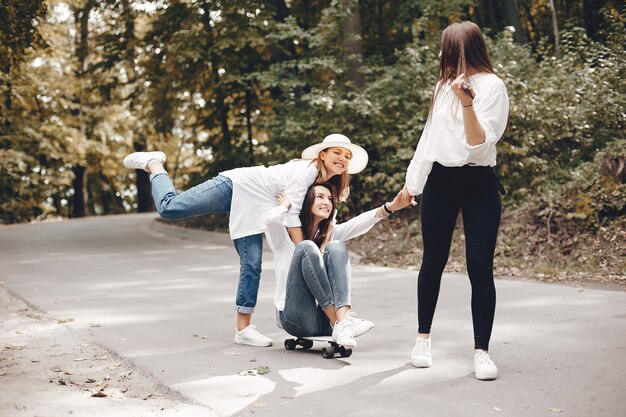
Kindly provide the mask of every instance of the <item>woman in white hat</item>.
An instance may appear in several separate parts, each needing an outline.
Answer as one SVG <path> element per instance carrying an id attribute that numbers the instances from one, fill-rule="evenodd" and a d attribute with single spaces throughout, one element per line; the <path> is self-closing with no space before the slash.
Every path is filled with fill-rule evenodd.
<path id="1" fill-rule="evenodd" d="M 135 152 L 125 157 L 123 163 L 126 168 L 142 169 L 150 173 L 152 193 L 158 213 L 166 219 L 180 219 L 212 213 L 229 213 L 229 230 L 240 259 L 240 272 L 236 303 L 237 318 L 234 343 L 256 346 L 272 346 L 272 340 L 259 332 L 250 323 L 252 314 L 256 305 L 262 264 L 262 250 L 263 234 L 266 229 L 265 213 L 276 206 L 275 197 L 277 193 L 284 192 L 291 201 L 291 207 L 284 220 L 284 226 L 288 228 L 290 236 L 296 244 L 303 240 L 299 216 L 306 191 L 313 182 L 328 182 L 340 201 L 345 201 L 349 192 L 349 175 L 362 171 L 367 164 L 368 154 L 363 148 L 350 142 L 346 136 L 339 134 L 331 134 L 320 143 L 310 146 L 302 152 L 302 159 L 267 167 L 262 166 L 239 168 L 223 172 L 203 183 L 177 194 L 170 178 L 164 168 L 166 157 L 163 152 Z"/>

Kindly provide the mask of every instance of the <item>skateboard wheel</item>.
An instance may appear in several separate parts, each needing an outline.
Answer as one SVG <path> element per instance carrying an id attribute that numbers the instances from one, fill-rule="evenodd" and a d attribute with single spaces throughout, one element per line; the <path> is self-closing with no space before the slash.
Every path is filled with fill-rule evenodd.
<path id="1" fill-rule="evenodd" d="M 309 340 L 304 340 L 303 343 L 303 348 L 306 349 L 310 349 L 313 345 L 313 341 Z"/>
<path id="2" fill-rule="evenodd" d="M 284 342 L 285 349 L 288 350 L 295 350 L 297 345 L 296 340 L 292 339 L 286 339 Z"/>
<path id="3" fill-rule="evenodd" d="M 325 348 L 322 349 L 322 357 L 326 359 L 332 359 L 334 356 L 334 350 L 331 350 L 325 347 Z"/>
<path id="4" fill-rule="evenodd" d="M 339 349 L 340 356 L 343 357 L 350 357 L 352 353 L 352 349 L 350 348 L 346 348 L 342 346 Z"/>

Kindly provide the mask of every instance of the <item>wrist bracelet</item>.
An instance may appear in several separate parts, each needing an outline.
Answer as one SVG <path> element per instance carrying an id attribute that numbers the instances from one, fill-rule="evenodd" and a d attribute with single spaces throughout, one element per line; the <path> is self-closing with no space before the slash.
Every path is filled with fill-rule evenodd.
<path id="1" fill-rule="evenodd" d="M 472 107 L 473 105 L 473 103 L 472 103 L 468 105 L 463 105 L 464 108 Z"/>
<path id="2" fill-rule="evenodd" d="M 383 205 L 383 208 L 385 212 L 389 215 L 393 214 L 393 210 L 392 212 L 387 206 L 387 202 L 386 201 Z"/>

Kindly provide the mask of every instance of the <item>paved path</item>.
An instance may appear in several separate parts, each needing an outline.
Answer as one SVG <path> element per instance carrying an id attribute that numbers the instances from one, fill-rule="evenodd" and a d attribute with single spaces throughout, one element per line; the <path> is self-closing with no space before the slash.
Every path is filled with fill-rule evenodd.
<path id="1" fill-rule="evenodd" d="M 156 377 L 163 384 L 222 416 L 303 416 L 382 416 L 626 416 L 626 293 L 520 281 L 497 280 L 498 302 L 491 352 L 501 374 L 495 382 L 478 382 L 472 375 L 472 335 L 469 305 L 469 284 L 466 277 L 453 273 L 444 277 L 433 333 L 433 368 L 415 369 L 408 363 L 416 329 L 416 271 L 364 266 L 353 267 L 353 299 L 355 312 L 377 323 L 374 330 L 358 340 L 359 345 L 350 359 L 323 360 L 318 351 L 284 351 L 282 344 L 286 334 L 275 326 L 272 298 L 274 285 L 272 255 L 266 251 L 262 283 L 254 324 L 276 342 L 270 349 L 239 346 L 232 342 L 234 327 L 233 307 L 239 260 L 228 239 L 223 235 L 156 225 L 153 214 L 98 217 L 76 220 L 0 227 L 0 281 L 16 295 L 60 320 L 73 319 L 67 326 L 76 331 L 90 329 L 95 341 Z M 241 376 L 241 372 L 263 366 L 271 370 L 265 375 Z"/>

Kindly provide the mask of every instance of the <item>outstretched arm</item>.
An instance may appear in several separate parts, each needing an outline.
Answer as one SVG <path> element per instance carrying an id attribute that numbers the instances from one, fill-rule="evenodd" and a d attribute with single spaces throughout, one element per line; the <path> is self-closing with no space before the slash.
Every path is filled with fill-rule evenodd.
<path id="1" fill-rule="evenodd" d="M 386 218 L 391 214 L 396 211 L 404 208 L 410 205 L 414 205 L 416 204 L 413 197 L 408 192 L 405 186 L 394 198 L 391 202 L 387 202 L 377 209 L 375 216 L 377 217 Z"/>

